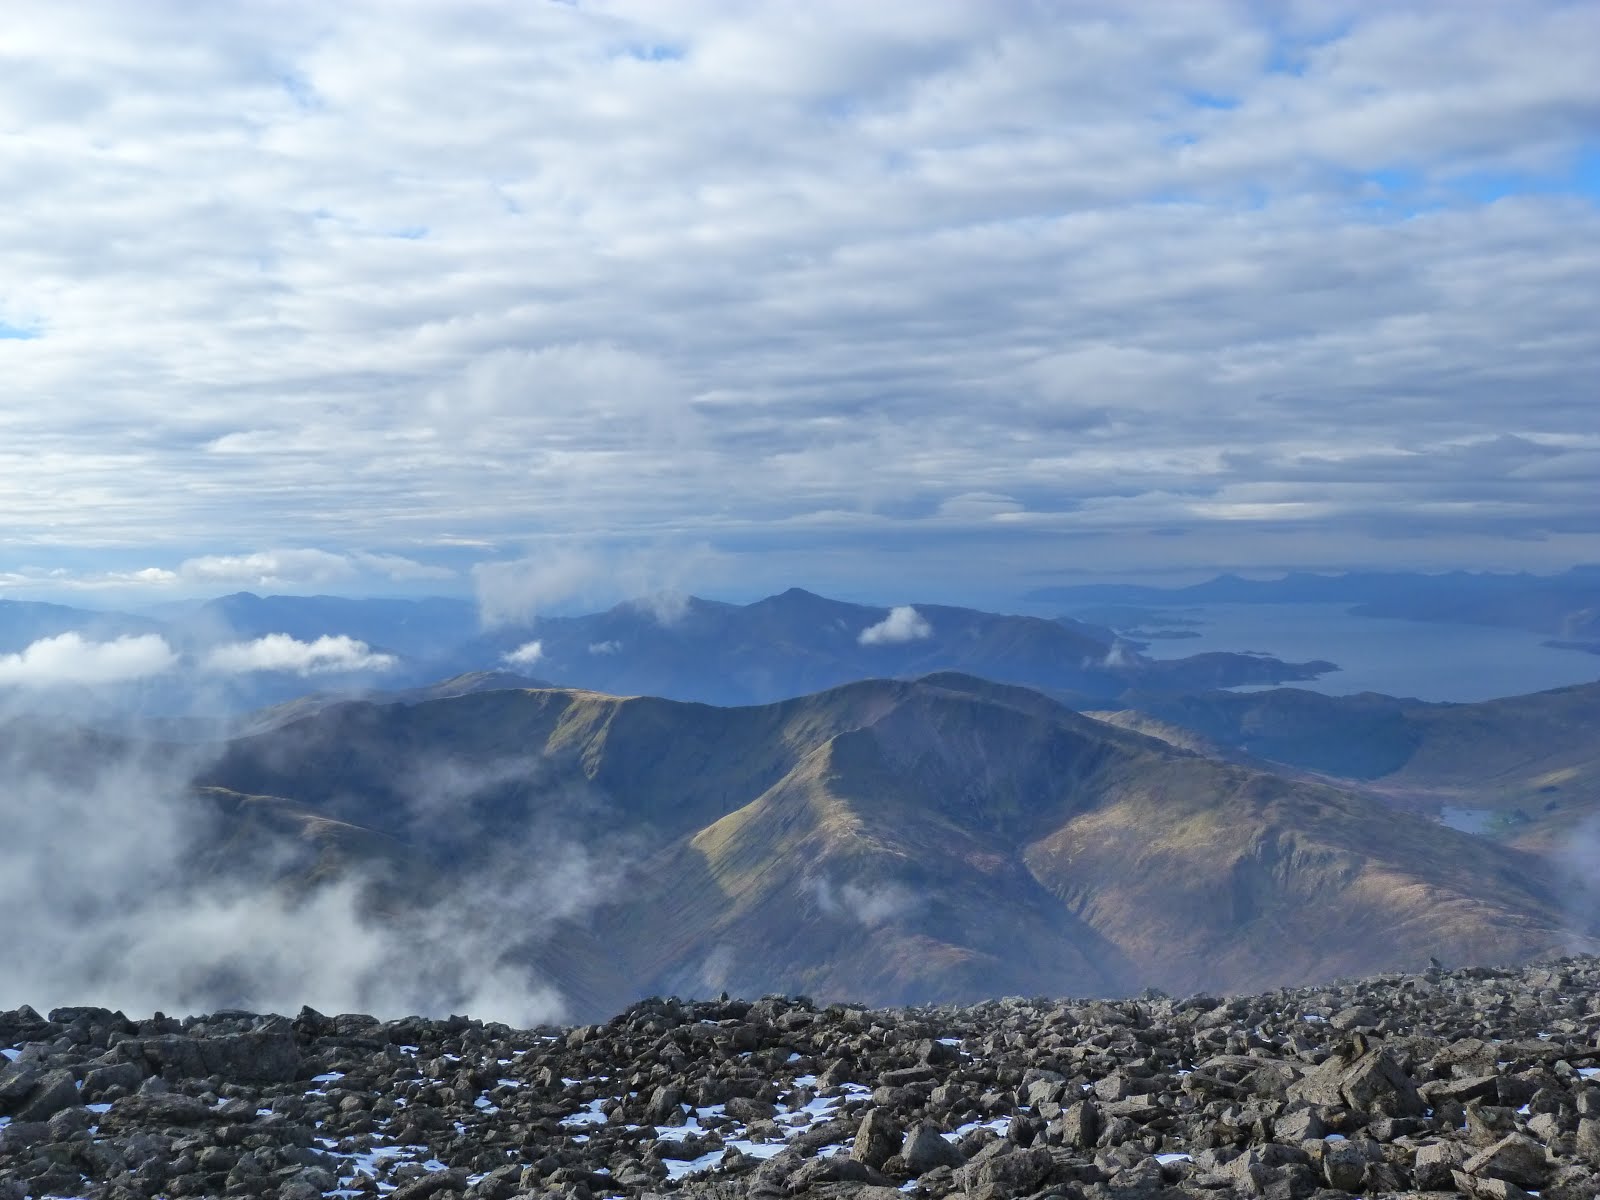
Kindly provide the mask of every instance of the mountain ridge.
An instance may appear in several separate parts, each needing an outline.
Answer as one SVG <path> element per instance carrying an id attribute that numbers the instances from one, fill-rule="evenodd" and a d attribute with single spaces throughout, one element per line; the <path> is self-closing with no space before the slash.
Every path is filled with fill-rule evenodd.
<path id="1" fill-rule="evenodd" d="M 69 712 L 208 718 L 299 701 L 310 687 L 358 695 L 382 688 L 400 692 L 433 686 L 440 678 L 511 669 L 571 687 L 625 695 L 656 695 L 728 706 L 766 703 L 864 678 L 913 677 L 948 669 L 1050 690 L 1083 705 L 1103 705 L 1132 688 L 1171 691 L 1312 679 L 1337 667 L 1326 661 L 1291 663 L 1255 654 L 1211 653 L 1187 659 L 1148 659 L 1106 626 L 943 605 L 870 606 L 835 600 L 793 588 L 743 606 L 691 597 L 646 597 L 586 615 L 533 617 L 483 629 L 475 608 L 465 601 L 233 595 L 167 613 L 168 624 L 130 617 L 138 631 L 162 635 L 174 656 L 153 665 L 149 675 L 98 688 L 93 695 L 52 686 L 47 676 L 29 677 L 30 702 Z M 106 615 L 56 606 L 43 627 L 31 611 L 0 601 L 0 653 L 26 651 L 31 631 L 105 628 Z M 319 648 L 321 638 L 346 639 Z"/>
<path id="2" fill-rule="evenodd" d="M 627 863 L 608 895 L 529 952 L 532 965 L 569 981 L 584 1012 L 601 1009 L 630 984 L 650 990 L 796 990 L 898 1003 L 1006 991 L 1248 988 L 1422 961 L 1441 950 L 1462 960 L 1535 957 L 1582 937 L 1537 858 L 1397 811 L 1372 797 L 1206 758 L 1078 714 L 1036 693 L 948 673 L 919 681 L 865 681 L 772 705 L 731 708 L 559 689 L 483 692 L 405 706 L 340 705 L 231 745 L 203 782 L 249 794 L 283 795 L 302 808 L 425 847 L 439 871 L 472 871 L 483 847 L 540 828 L 550 845 L 603 828 Z M 487 766 L 485 781 L 452 797 L 416 796 L 415 762 Z"/>

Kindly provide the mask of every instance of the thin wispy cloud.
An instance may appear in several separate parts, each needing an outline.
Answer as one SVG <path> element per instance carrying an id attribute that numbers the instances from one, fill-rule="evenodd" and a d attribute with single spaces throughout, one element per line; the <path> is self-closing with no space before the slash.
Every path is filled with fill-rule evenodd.
<path id="1" fill-rule="evenodd" d="M 960 582 L 967 546 L 984 541 L 997 571 L 1262 564 L 1551 565 L 1600 556 L 1592 382 L 1600 368 L 1591 298 L 1600 288 L 1600 103 L 1593 81 L 1600 8 L 1575 3 L 1327 5 L 919 3 L 776 5 L 613 3 L 212 6 L 24 3 L 9 14 L 0 165 L 10 183 L 1 236 L 0 363 L 15 403 L 0 413 L 0 502 L 9 526 L 0 587 L 465 588 L 473 553 L 497 569 L 555 543 L 708 545 L 743 564 L 727 578 Z M 546 591 L 491 577 L 496 593 Z"/>
<path id="2" fill-rule="evenodd" d="M 429 566 L 399 555 L 363 552 L 335 553 L 313 547 L 226 555 L 205 555 L 184 560 L 172 579 L 154 578 L 150 582 L 163 583 L 177 581 L 215 585 L 241 585 L 267 588 L 289 586 L 349 583 L 371 575 L 396 581 L 443 580 L 455 576 L 449 568 Z"/>

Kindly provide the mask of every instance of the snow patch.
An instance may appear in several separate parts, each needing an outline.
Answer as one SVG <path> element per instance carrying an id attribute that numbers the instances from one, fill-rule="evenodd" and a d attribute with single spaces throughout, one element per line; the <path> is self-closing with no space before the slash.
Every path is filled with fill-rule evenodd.
<path id="1" fill-rule="evenodd" d="M 558 1123 L 561 1127 L 572 1128 L 579 1128 L 607 1123 L 608 1117 L 600 1108 L 604 1101 L 597 1099 L 591 1102 L 578 1112 L 561 1119 Z"/>
<path id="2" fill-rule="evenodd" d="M 720 1161 L 724 1151 L 716 1150 L 692 1160 L 664 1160 L 669 1179 L 677 1180 L 695 1172 L 715 1167 Z"/>

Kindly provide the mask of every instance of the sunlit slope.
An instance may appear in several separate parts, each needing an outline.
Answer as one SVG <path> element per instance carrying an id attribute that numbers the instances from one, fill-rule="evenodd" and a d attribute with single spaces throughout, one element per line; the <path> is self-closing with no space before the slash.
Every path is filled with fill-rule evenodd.
<path id="1" fill-rule="evenodd" d="M 1192 754 L 1074 713 L 1033 692 L 950 675 L 914 682 L 868 681 L 775 705 L 735 709 L 553 689 L 477 694 L 407 706 L 348 705 L 231 746 L 209 779 L 245 793 L 287 797 L 297 808 L 393 837 L 447 878 L 513 844 L 536 872 L 540 855 L 577 842 L 616 869 L 602 899 L 529 952 L 543 970 L 594 1010 L 643 992 L 791 991 L 888 1003 L 1020 993 L 1254 988 L 1427 962 L 1513 960 L 1562 949 L 1567 938 L 1559 896 L 1520 853 L 1406 815 L 1375 799 Z"/>

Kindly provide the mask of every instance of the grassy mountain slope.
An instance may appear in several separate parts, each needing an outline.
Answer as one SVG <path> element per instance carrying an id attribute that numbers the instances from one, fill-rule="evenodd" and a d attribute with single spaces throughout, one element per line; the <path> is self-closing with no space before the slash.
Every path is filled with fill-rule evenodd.
<path id="1" fill-rule="evenodd" d="M 598 902 L 527 952 L 582 1011 L 600 1011 L 638 993 L 785 990 L 887 1003 L 1020 992 L 1124 992 L 1153 984 L 1173 990 L 1251 988 L 1422 963 L 1430 953 L 1455 961 L 1524 958 L 1566 945 L 1559 890 L 1522 854 L 1396 811 L 1379 800 L 1201 757 L 1076 714 L 1033 692 L 948 674 L 916 682 L 868 681 L 774 705 L 734 709 L 554 689 L 476 693 L 407 706 L 344 705 L 233 744 L 205 781 L 397 839 L 446 883 L 506 852 L 532 874 L 574 846 L 613 871 Z"/>

